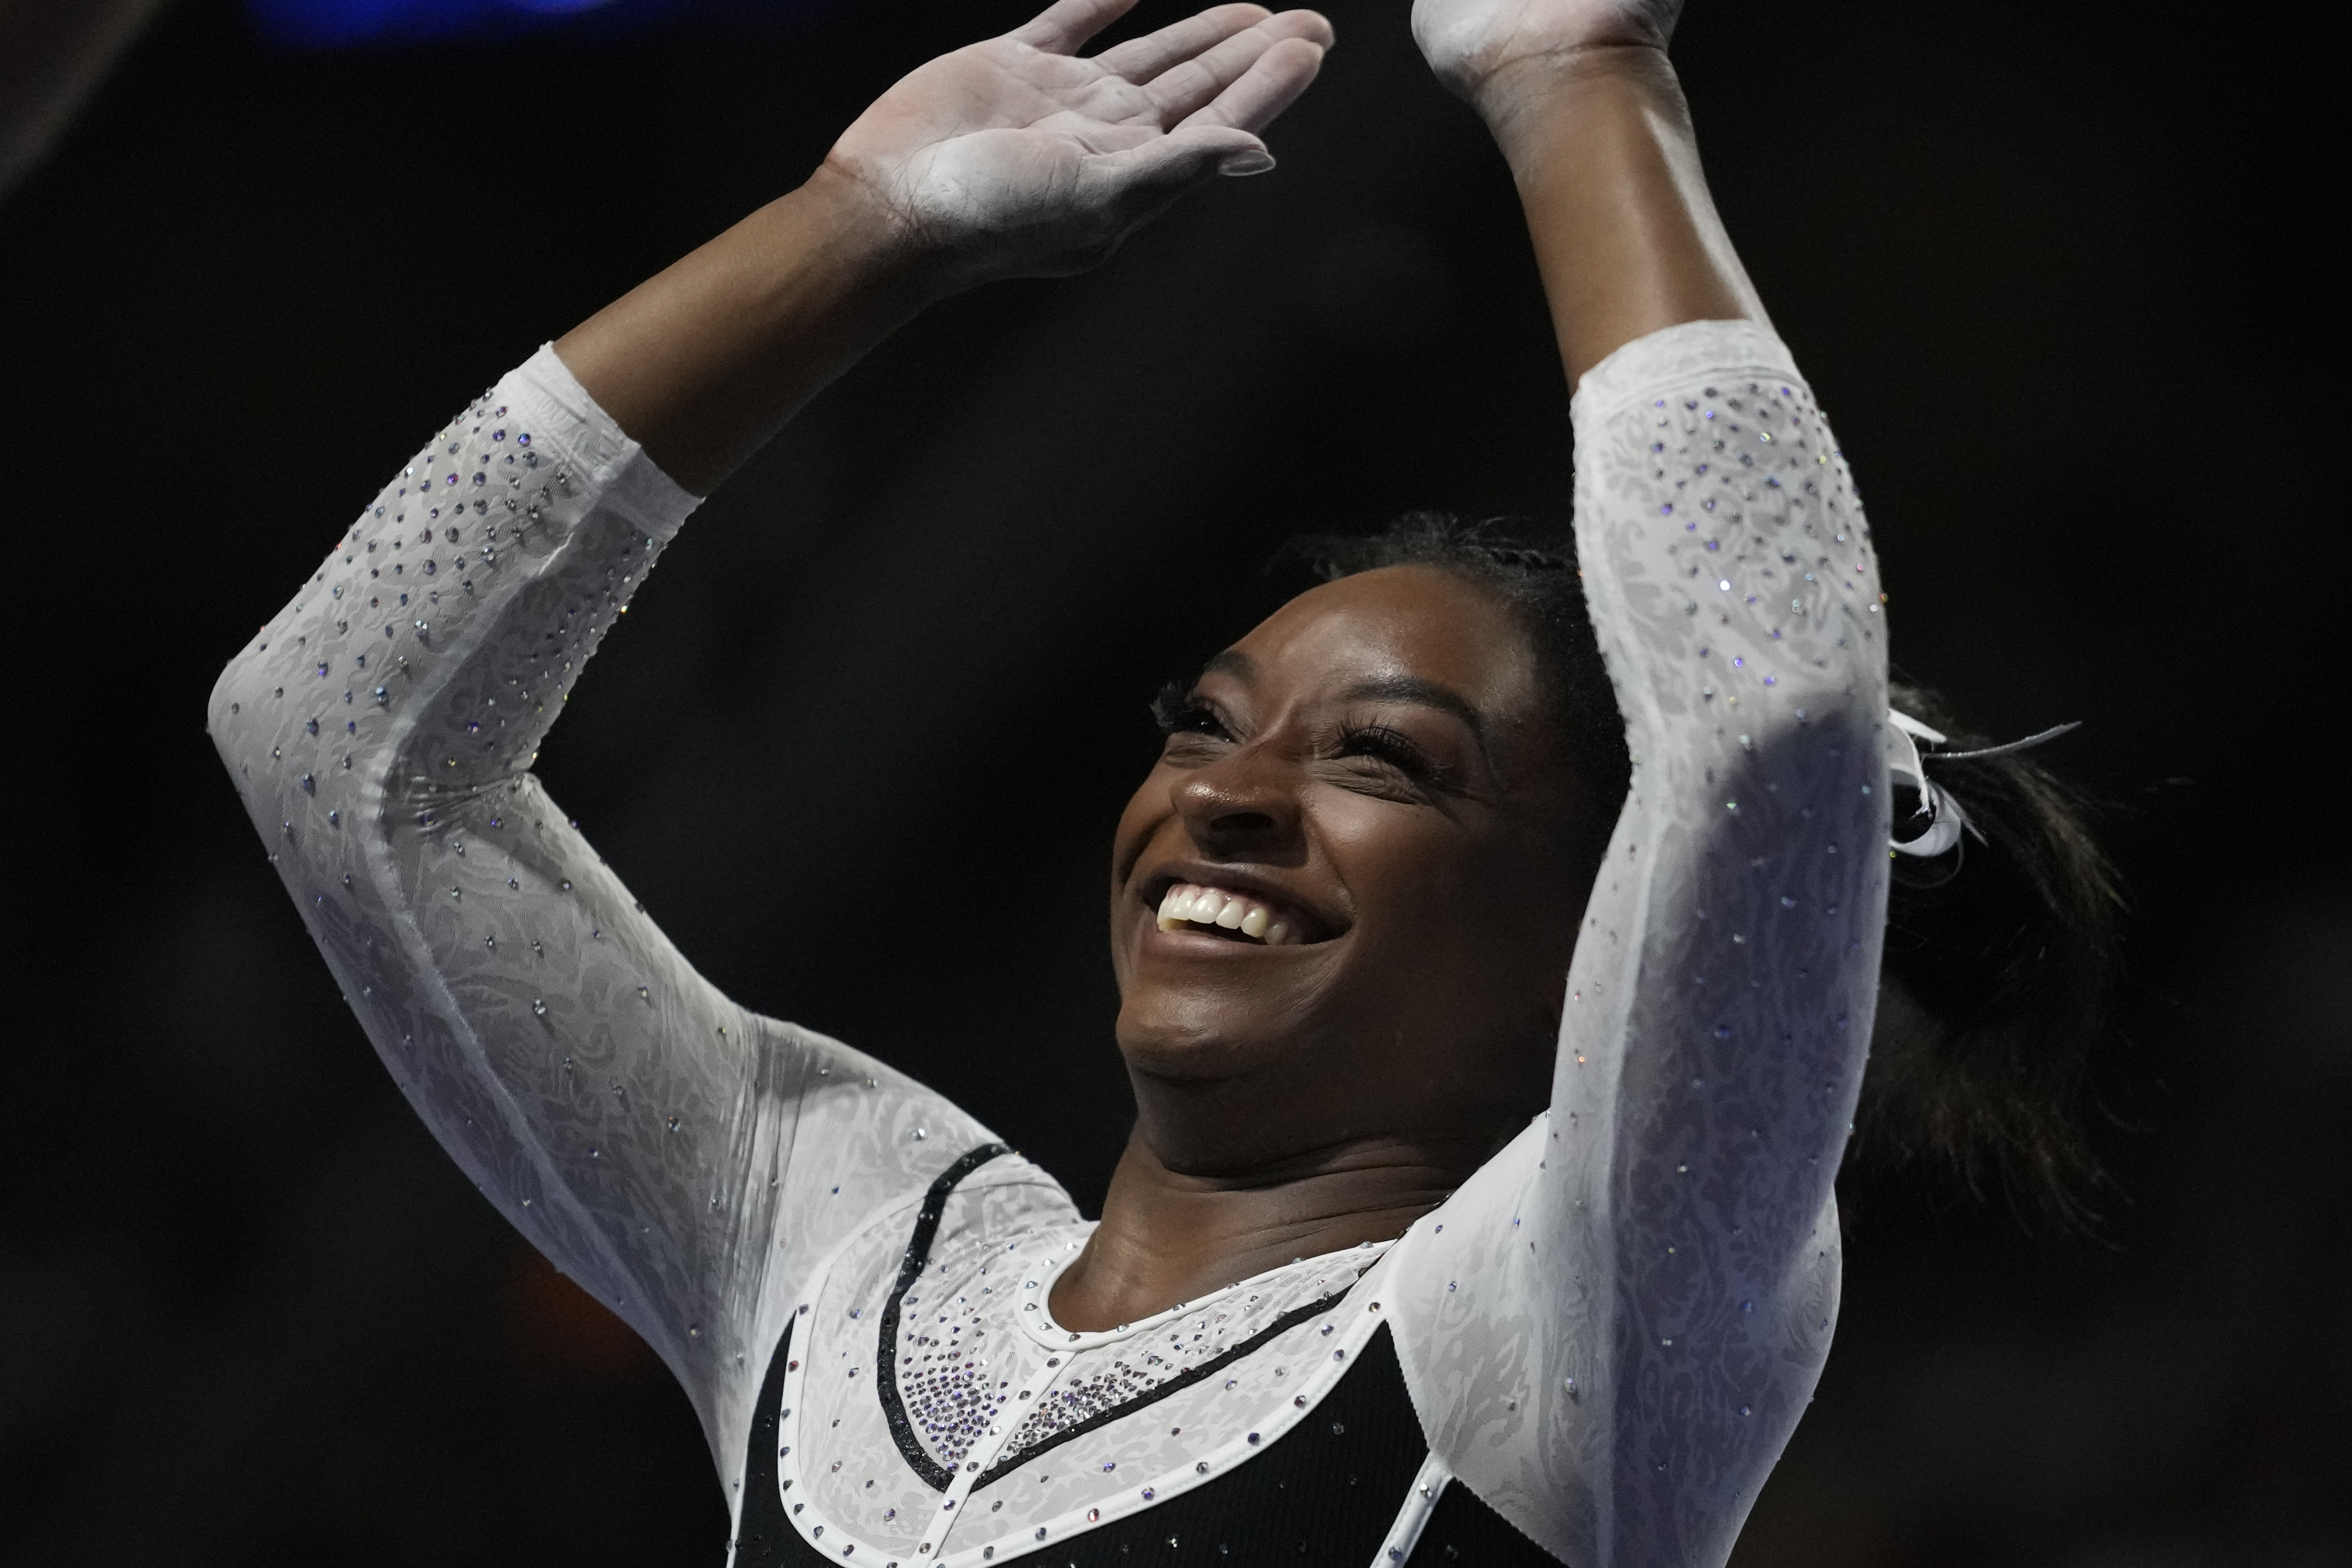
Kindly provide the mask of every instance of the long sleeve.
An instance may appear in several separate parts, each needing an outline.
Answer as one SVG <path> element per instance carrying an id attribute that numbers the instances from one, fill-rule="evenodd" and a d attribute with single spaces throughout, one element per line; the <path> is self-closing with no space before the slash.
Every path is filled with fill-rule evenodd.
<path id="1" fill-rule="evenodd" d="M 212 698 L 211 731 L 278 869 L 360 1019 L 407 1097 L 463 1169 L 528 1237 L 632 1323 L 666 1359 L 695 1401 L 724 1473 L 736 1473 L 752 1384 L 800 1280 L 861 1218 L 912 1189 L 988 1134 L 921 1086 L 835 1042 L 737 1008 L 675 951 L 527 770 L 582 668 L 694 504 L 596 406 L 551 349 L 544 349 L 436 437 L 361 514 L 298 595 L 226 669 Z"/>
<path id="2" fill-rule="evenodd" d="M 1778 338 L 1748 323 L 1701 321 L 1637 340 L 1585 375 L 1572 405 L 1578 453 L 1576 530 L 1584 585 L 1635 762 L 1631 790 L 1591 896 L 1569 977 L 1551 1109 L 1410 1239 L 1407 1379 L 1437 1454 L 1453 1474 L 1564 1561 L 1582 1565 L 1720 1564 L 1817 1382 L 1835 1317 L 1840 1259 L 1832 1189 L 1870 1037 L 1885 900 L 1885 637 L 1875 569 L 1860 506 L 1823 418 Z"/>

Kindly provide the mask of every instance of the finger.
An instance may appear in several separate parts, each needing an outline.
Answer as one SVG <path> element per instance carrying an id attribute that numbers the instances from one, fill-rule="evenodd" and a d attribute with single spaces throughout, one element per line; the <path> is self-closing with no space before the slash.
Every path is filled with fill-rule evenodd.
<path id="1" fill-rule="evenodd" d="M 1261 25 L 1276 38 L 1298 37 L 1313 43 L 1327 51 L 1336 45 L 1336 34 L 1333 23 L 1319 12 L 1304 8 L 1295 8 L 1276 14 Z"/>
<path id="2" fill-rule="evenodd" d="M 1141 37 L 1114 46 L 1094 58 L 1096 63 L 1135 83 L 1148 82 L 1170 68 L 1219 44 L 1234 35 L 1264 23 L 1272 15 L 1262 5 L 1231 4 L 1213 6 Z"/>
<path id="3" fill-rule="evenodd" d="M 1103 207 L 1115 214 L 1123 229 L 1142 222 L 1230 166 L 1237 173 L 1255 173 L 1274 165 L 1256 136 L 1229 128 L 1206 126 L 1156 137 L 1137 148 L 1088 159 L 1081 183 L 1097 184 Z"/>
<path id="4" fill-rule="evenodd" d="M 1254 132 L 1262 131 L 1303 93 L 1319 72 L 1324 48 L 1301 37 L 1280 40 L 1258 57 L 1247 70 L 1208 102 L 1185 118 L 1177 129 L 1179 132 L 1203 128 L 1231 128 Z"/>
<path id="5" fill-rule="evenodd" d="M 1132 7 L 1137 0 L 1057 0 L 1044 12 L 1006 37 L 1049 53 L 1073 54 L 1092 37 Z"/>
<path id="6" fill-rule="evenodd" d="M 1146 85 L 1165 125 L 1180 122 L 1242 79 L 1265 54 L 1278 44 L 1300 40 L 1320 50 L 1331 41 L 1330 25 L 1318 14 L 1307 11 L 1284 12 L 1176 66 Z"/>

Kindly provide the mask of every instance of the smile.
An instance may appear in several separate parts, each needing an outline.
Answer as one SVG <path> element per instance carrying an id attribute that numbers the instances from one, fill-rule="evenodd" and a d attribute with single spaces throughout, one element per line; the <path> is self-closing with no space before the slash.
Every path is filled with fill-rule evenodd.
<path id="1" fill-rule="evenodd" d="M 1296 923 L 1262 900 L 1218 888 L 1181 882 L 1170 888 L 1160 902 L 1157 917 L 1158 928 L 1164 932 L 1191 929 L 1236 941 L 1276 946 L 1303 941 Z"/>

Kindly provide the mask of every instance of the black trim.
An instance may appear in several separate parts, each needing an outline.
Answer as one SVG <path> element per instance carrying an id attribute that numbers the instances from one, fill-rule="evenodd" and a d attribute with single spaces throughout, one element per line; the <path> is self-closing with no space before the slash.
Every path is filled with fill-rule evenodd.
<path id="1" fill-rule="evenodd" d="M 1382 1542 L 1426 1451 L 1388 1327 L 1384 1322 L 1312 1414 L 1223 1475 L 1118 1520 L 1091 1527 L 1016 1557 L 1047 1568 L 1361 1568 Z M 732 1568 L 840 1568 L 840 1559 L 809 1544 L 791 1524 L 779 1481 L 780 1407 L 793 1338 L 789 1322 L 772 1355 L 751 1423 Z M 1442 1492 L 1407 1568 L 1558 1568 L 1558 1563 L 1456 1479 Z"/>
<path id="2" fill-rule="evenodd" d="M 984 1163 L 1010 1152 L 1004 1144 L 991 1142 L 964 1153 L 936 1179 L 925 1195 L 902 1259 L 900 1273 L 884 1308 L 879 1322 L 876 1383 L 884 1417 L 899 1451 L 916 1474 L 935 1490 L 945 1492 L 952 1483 L 953 1470 L 939 1463 L 921 1446 L 905 1409 L 896 1378 L 896 1352 L 903 1299 L 926 1266 L 948 1196 L 961 1181 Z"/>
<path id="3" fill-rule="evenodd" d="M 1555 1568 L 1559 1562 L 1456 1478 L 1444 1488 L 1426 1521 L 1415 1550 L 1406 1561 L 1406 1568 Z"/>
<path id="4" fill-rule="evenodd" d="M 790 1318 L 773 1352 L 754 1408 L 742 1480 L 743 1494 L 730 1562 L 731 1568 L 784 1568 L 798 1554 L 793 1548 L 802 1546 L 784 1512 L 778 1476 L 780 1407 L 794 1322 Z"/>
<path id="5" fill-rule="evenodd" d="M 1391 1326 L 1384 1323 L 1373 1333 L 1313 1412 L 1217 1475 L 1121 1516 L 1011 1552 L 998 1548 L 996 1568 L 1365 1568 L 1378 1554 L 1427 1453 L 1393 1346 Z M 1412 1568 L 1522 1568 L 1517 1559 L 1446 1558 L 1441 1550 Z M 866 1552 L 858 1555 L 833 1568 L 856 1568 Z M 929 1561 L 902 1558 L 902 1568 Z M 952 1555 L 970 1554 L 970 1543 Z"/>
<path id="6" fill-rule="evenodd" d="M 1001 1458 L 978 1478 L 972 1488 L 973 1493 L 1046 1451 L 1139 1410 L 1212 1374 L 1284 1331 L 1342 1302 L 1353 1286 L 1286 1312 L 1255 1335 L 1211 1361 L 1177 1374 L 1147 1392 L 1101 1412 L 1013 1454 Z"/>

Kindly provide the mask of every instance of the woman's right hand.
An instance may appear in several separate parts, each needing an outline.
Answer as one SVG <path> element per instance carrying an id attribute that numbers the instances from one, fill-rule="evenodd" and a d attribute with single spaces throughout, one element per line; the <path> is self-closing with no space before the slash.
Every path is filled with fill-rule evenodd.
<path id="1" fill-rule="evenodd" d="M 772 436 L 808 398 L 930 300 L 997 278 L 1075 273 L 1104 258 L 1133 230 L 1216 173 L 1249 174 L 1273 166 L 1257 134 L 1313 80 L 1333 32 L 1316 13 L 1225 4 L 1086 59 L 1073 54 L 1135 0 L 1060 0 L 1023 28 L 934 59 L 894 85 L 840 137 L 817 174 L 563 335 L 556 352 L 596 403 L 680 485 L 704 495 Z"/>
<path id="2" fill-rule="evenodd" d="M 1271 14 L 1259 5 L 1224 4 L 1087 58 L 1074 53 L 1135 0 L 1061 0 L 1022 28 L 933 59 L 895 84 L 842 135 L 826 160 L 824 174 L 850 182 L 898 244 L 945 289 L 1002 278 L 1079 272 L 1106 258 L 1129 234 L 1215 174 L 1255 174 L 1273 166 L 1258 133 L 1310 84 L 1334 36 L 1327 19 L 1309 10 Z"/>

